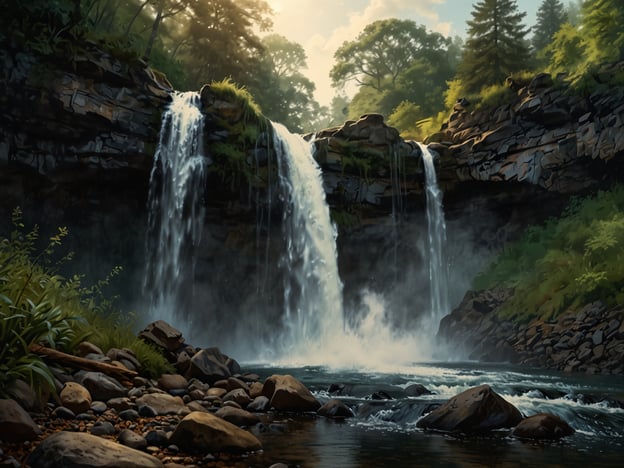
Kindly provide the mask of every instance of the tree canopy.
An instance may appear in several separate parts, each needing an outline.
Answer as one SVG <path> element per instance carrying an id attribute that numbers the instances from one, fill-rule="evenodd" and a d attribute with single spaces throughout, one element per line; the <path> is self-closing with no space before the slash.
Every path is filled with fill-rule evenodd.
<path id="1" fill-rule="evenodd" d="M 515 0 L 482 0 L 473 5 L 472 19 L 468 21 L 468 35 L 462 59 L 458 67 L 458 74 L 467 92 L 477 92 L 485 86 L 501 83 L 508 75 L 530 67 L 530 51 L 525 37 L 528 33 L 528 29 L 521 23 L 527 13 L 519 11 Z"/>
<path id="2" fill-rule="evenodd" d="M 567 20 L 567 15 L 563 3 L 559 0 L 543 0 L 537 12 L 536 18 L 537 20 L 533 30 L 532 45 L 536 51 L 541 51 L 549 45 L 555 33 L 559 31 L 561 27 Z"/>

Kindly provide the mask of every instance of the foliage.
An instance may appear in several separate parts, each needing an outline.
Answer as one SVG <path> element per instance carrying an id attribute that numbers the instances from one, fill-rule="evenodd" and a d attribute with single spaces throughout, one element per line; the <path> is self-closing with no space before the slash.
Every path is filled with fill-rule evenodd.
<path id="1" fill-rule="evenodd" d="M 624 186 L 617 186 L 610 190 L 585 199 L 574 199 L 561 218 L 548 220 L 543 226 L 529 228 L 519 241 L 507 246 L 495 261 L 475 279 L 475 288 L 490 288 L 499 285 L 516 288 L 511 300 L 504 304 L 500 314 L 519 321 L 527 321 L 535 317 L 550 319 L 568 308 L 575 308 L 599 299 L 609 304 L 620 304 L 624 302 L 624 221 Z"/>
<path id="2" fill-rule="evenodd" d="M 544 0 L 538 9 L 536 25 L 533 28 L 533 34 L 532 43 L 534 50 L 541 51 L 549 45 L 554 35 L 561 27 L 567 21 L 567 17 L 563 3 L 559 0 Z"/>
<path id="3" fill-rule="evenodd" d="M 479 92 L 481 88 L 492 85 L 502 83 L 509 74 L 529 68 L 529 51 L 525 38 L 528 32 L 521 22 L 527 14 L 519 12 L 515 0 L 482 0 L 473 5 L 472 20 L 468 21 L 468 35 L 462 59 L 458 66 L 458 77 L 462 82 L 465 90 L 470 93 Z"/>
<path id="4" fill-rule="evenodd" d="M 443 83 L 453 75 L 459 52 L 459 40 L 453 41 L 437 33 L 429 32 L 424 27 L 410 20 L 387 19 L 373 22 L 365 27 L 355 40 L 345 42 L 335 53 L 336 62 L 330 73 L 331 78 L 334 86 L 340 88 L 351 82 L 358 86 L 358 91 L 349 106 L 349 117 L 354 118 L 365 113 L 376 112 L 387 115 L 391 115 L 403 101 L 410 101 L 421 108 L 423 117 L 441 111 L 442 105 Z"/>
<path id="5" fill-rule="evenodd" d="M 622 27 L 624 23 L 624 3 L 620 0 L 586 0 L 582 6 L 582 28 L 583 34 L 588 44 L 587 50 L 588 58 L 591 63 L 599 63 L 603 61 L 618 60 L 624 58 L 624 31 Z"/>
<path id="6" fill-rule="evenodd" d="M 111 278 L 120 272 L 119 268 L 114 269 L 110 276 L 90 287 L 83 287 L 79 274 L 66 279 L 57 273 L 57 267 L 72 259 L 71 253 L 58 259 L 57 249 L 68 234 L 67 228 L 60 228 L 56 234 L 50 237 L 43 248 L 38 249 L 39 231 L 37 226 L 25 233 L 21 210 L 15 208 L 12 219 L 15 231 L 8 237 L 0 239 L 0 354 L 0 397 L 8 397 L 14 382 L 19 379 L 27 382 L 40 397 L 54 390 L 54 382 L 50 370 L 41 358 L 30 351 L 29 347 L 34 344 L 41 344 L 70 353 L 78 343 L 93 336 L 102 336 L 109 333 L 117 335 L 119 347 L 143 349 L 128 333 L 124 335 L 107 327 L 105 321 L 113 315 L 113 298 L 104 297 L 103 288 L 108 285 Z M 168 368 L 164 357 L 145 353 L 151 371 Z M 98 318 L 96 327 L 84 317 Z"/>
<path id="7" fill-rule="evenodd" d="M 223 100 L 234 104 L 241 107 L 243 111 L 242 117 L 245 122 L 256 121 L 264 119 L 260 108 L 249 91 L 243 86 L 236 85 L 230 78 L 226 78 L 220 81 L 214 81 L 208 85 L 210 89 L 215 95 Z"/>
<path id="8" fill-rule="evenodd" d="M 292 131 L 301 133 L 305 130 L 311 130 L 314 123 L 314 119 L 321 111 L 319 104 L 315 101 L 313 95 L 315 88 L 314 83 L 302 74 L 300 70 L 307 68 L 305 51 L 302 46 L 276 34 L 266 36 L 262 40 L 264 51 L 260 58 L 260 64 L 258 68 L 258 78 L 263 84 L 254 90 L 254 94 L 262 109 L 264 114 L 273 121 L 282 122 Z"/>

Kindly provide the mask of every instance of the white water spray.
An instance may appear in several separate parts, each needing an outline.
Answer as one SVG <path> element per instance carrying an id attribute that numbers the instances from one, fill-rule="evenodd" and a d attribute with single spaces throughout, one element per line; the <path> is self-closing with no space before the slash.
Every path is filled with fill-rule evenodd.
<path id="1" fill-rule="evenodd" d="M 444 250 L 446 246 L 446 227 L 442 203 L 442 193 L 438 186 L 434 163 L 433 156 L 426 145 L 419 143 L 424 165 L 426 188 L 427 220 L 428 226 L 428 255 L 430 290 L 430 317 L 426 324 L 431 333 L 435 333 L 442 317 L 449 312 L 448 293 L 448 274 L 444 258 Z"/>
<path id="2" fill-rule="evenodd" d="M 193 92 L 172 93 L 172 101 L 163 116 L 159 143 L 154 159 L 154 165 L 151 173 L 148 200 L 147 267 L 144 284 L 144 292 L 150 301 L 149 315 L 151 319 L 162 319 L 183 329 L 186 322 L 187 334 L 192 328 L 188 320 L 180 321 L 181 317 L 190 318 L 188 311 L 180 310 L 184 308 L 183 299 L 191 294 L 195 249 L 200 238 L 203 224 L 202 185 L 205 179 L 204 174 L 205 159 L 202 155 L 203 147 L 203 116 L 199 109 L 200 95 Z"/>
<path id="3" fill-rule="evenodd" d="M 343 310 L 342 285 L 337 268 L 336 231 L 331 221 L 323 187 L 320 169 L 313 157 L 312 146 L 300 136 L 291 134 L 282 124 L 273 123 L 274 137 L 277 158 L 281 198 L 284 205 L 284 223 L 286 247 L 281 260 L 281 265 L 285 270 L 284 305 L 284 320 L 285 330 L 281 342 L 283 355 L 296 359 L 322 349 L 338 338 L 343 330 Z"/>

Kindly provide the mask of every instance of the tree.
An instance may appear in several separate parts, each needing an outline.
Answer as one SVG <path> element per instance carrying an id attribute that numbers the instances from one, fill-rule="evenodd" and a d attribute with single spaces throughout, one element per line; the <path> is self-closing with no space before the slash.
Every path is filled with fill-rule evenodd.
<path id="1" fill-rule="evenodd" d="M 503 82 L 506 77 L 515 72 L 521 71 L 529 66 L 529 50 L 525 37 L 528 31 L 522 23 L 526 13 L 519 11 L 515 0 L 483 0 L 473 5 L 472 20 L 467 21 L 468 26 L 468 35 L 463 56 L 458 68 L 458 76 L 461 80 L 466 92 L 478 92 L 484 87 Z"/>
<path id="2" fill-rule="evenodd" d="M 567 20 L 567 15 L 563 3 L 558 0 L 543 0 L 537 12 L 537 20 L 533 30 L 532 44 L 535 51 L 540 51 L 547 47 L 551 42 L 554 35 Z"/>
<path id="3" fill-rule="evenodd" d="M 554 72 L 574 72 L 579 69 L 585 60 L 585 45 L 583 37 L 579 30 L 569 23 L 564 23 L 558 32 L 554 34 L 551 44 L 546 47 L 546 54 L 549 59 L 549 69 Z"/>
<path id="4" fill-rule="evenodd" d="M 218 81 L 230 77 L 240 85 L 248 85 L 254 82 L 255 69 L 259 66 L 259 57 L 264 49 L 257 31 L 266 31 L 273 25 L 270 17 L 273 12 L 265 0 L 191 0 L 187 11 L 188 19 L 176 33 L 187 41 L 183 51 L 178 54 L 188 66 L 190 85 L 198 88 L 203 84 L 214 80 Z"/>
<path id="5" fill-rule="evenodd" d="M 613 60 L 624 59 L 624 29 L 622 26 L 624 23 L 624 2 L 621 0 L 586 0 L 582 6 L 582 20 L 583 34 L 588 43 L 589 61 L 595 63 L 607 60 Z"/>
<path id="6" fill-rule="evenodd" d="M 374 22 L 366 26 L 355 40 L 346 42 L 335 52 L 336 63 L 330 73 L 333 85 L 340 88 L 353 81 L 359 89 L 349 106 L 349 117 L 354 118 L 365 112 L 377 112 L 388 115 L 403 101 L 410 101 L 424 113 L 439 111 L 442 106 L 442 85 L 454 75 L 458 47 L 450 40 L 437 33 L 429 32 L 423 27 L 410 20 L 387 19 Z"/>
<path id="7" fill-rule="evenodd" d="M 350 81 L 354 81 L 360 86 L 369 86 L 379 91 L 395 87 L 398 76 L 416 60 L 427 54 L 432 55 L 446 46 L 446 41 L 440 34 L 427 32 L 424 26 L 419 26 L 411 20 L 388 19 L 374 22 L 366 26 L 354 41 L 346 42 L 335 52 L 334 56 L 336 63 L 329 74 L 335 87 L 340 87 Z"/>
<path id="8" fill-rule="evenodd" d="M 305 51 L 302 46 L 294 42 L 288 41 L 285 37 L 275 34 L 271 34 L 262 39 L 263 50 L 256 76 L 256 80 L 249 87 L 257 102 L 266 116 L 272 120 L 284 123 L 292 131 L 301 132 L 305 129 L 310 129 L 310 116 L 318 115 L 320 108 L 313 96 L 315 86 L 313 82 L 302 74 L 300 70 L 307 68 Z"/>

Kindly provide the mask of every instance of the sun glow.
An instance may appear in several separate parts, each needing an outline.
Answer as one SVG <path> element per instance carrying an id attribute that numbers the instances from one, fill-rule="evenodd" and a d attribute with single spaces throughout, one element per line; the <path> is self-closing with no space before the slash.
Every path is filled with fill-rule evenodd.
<path id="1" fill-rule="evenodd" d="M 270 7 L 271 7 L 275 14 L 279 14 L 283 9 L 282 0 L 266 0 Z"/>

